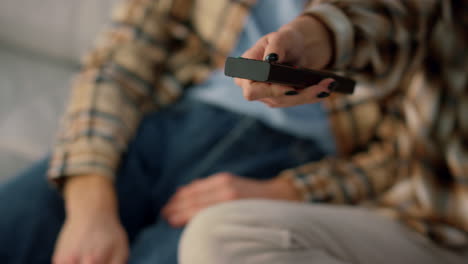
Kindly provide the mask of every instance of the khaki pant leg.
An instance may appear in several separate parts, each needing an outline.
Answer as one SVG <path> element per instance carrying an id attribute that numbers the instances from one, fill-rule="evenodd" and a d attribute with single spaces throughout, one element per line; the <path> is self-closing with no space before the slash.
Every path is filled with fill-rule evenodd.
<path id="1" fill-rule="evenodd" d="M 455 264 L 468 263 L 468 254 L 463 255 L 440 247 L 396 221 L 385 218 L 366 209 L 355 207 L 304 204 L 261 200 L 245 200 L 223 204 L 207 209 L 194 218 L 185 231 L 179 247 L 179 260 L 181 264 L 307 264 L 336 264 L 353 263 L 357 264 L 394 263 L 405 264 L 424 263 L 428 264 L 451 263 Z"/>

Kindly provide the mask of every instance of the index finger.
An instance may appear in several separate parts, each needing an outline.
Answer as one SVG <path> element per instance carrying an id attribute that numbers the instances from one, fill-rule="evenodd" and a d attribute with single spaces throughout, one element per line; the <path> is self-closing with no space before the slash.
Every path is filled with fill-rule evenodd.
<path id="1" fill-rule="evenodd" d="M 295 89 L 292 87 L 283 85 L 261 82 L 256 82 L 252 81 L 242 86 L 243 92 L 245 98 L 250 101 L 262 99 L 267 98 L 276 98 L 284 95 L 285 93 Z"/>
<path id="2" fill-rule="evenodd" d="M 264 52 L 267 42 L 266 43 L 266 38 L 262 38 L 256 42 L 253 47 L 252 47 L 246 51 L 241 55 L 241 57 L 249 59 L 263 60 L 263 56 Z"/>

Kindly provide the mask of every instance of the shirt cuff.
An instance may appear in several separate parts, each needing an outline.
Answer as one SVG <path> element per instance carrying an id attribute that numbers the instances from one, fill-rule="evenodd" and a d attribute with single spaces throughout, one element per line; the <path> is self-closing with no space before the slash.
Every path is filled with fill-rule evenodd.
<path id="1" fill-rule="evenodd" d="M 105 176 L 114 181 L 115 174 L 120 157 L 120 153 L 109 151 L 105 153 L 101 152 L 93 151 L 93 148 L 84 146 L 82 145 L 88 145 L 81 142 L 80 146 L 75 145 L 71 148 L 63 148 L 57 147 L 55 150 L 51 160 L 48 172 L 48 179 L 60 189 L 61 189 L 68 178 L 79 175 L 94 174 Z"/>
<path id="2" fill-rule="evenodd" d="M 287 179 L 292 183 L 295 189 L 301 200 L 301 201 L 306 202 L 316 202 L 315 196 L 313 194 L 310 186 L 307 181 L 303 176 L 293 169 L 289 169 L 282 172 L 279 176 L 280 177 Z"/>
<path id="3" fill-rule="evenodd" d="M 330 4 L 323 3 L 325 4 L 313 5 L 305 10 L 304 14 L 313 16 L 318 19 L 327 26 L 328 29 L 332 32 L 334 39 L 334 60 L 332 66 L 333 69 L 341 70 L 348 66 L 351 61 L 354 48 L 354 29 L 351 22 L 342 10 Z"/>

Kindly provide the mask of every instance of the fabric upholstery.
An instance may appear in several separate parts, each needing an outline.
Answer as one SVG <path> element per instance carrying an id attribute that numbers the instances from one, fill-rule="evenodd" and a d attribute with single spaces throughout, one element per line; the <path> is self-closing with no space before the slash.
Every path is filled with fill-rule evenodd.
<path id="1" fill-rule="evenodd" d="M 43 0 L 39 1 L 35 0 L 2 0 L 0 11 L 0 41 L 16 47 L 31 50 L 37 53 L 77 62 L 85 50 L 89 48 L 96 34 L 103 28 L 103 24 L 109 19 L 111 6 L 119 0 Z"/>
<path id="2" fill-rule="evenodd" d="M 57 125 L 70 85 L 70 79 L 77 70 L 80 57 L 91 46 L 96 34 L 102 29 L 110 14 L 111 6 L 119 0 L 45 0 L 41 1 L 29 0 L 2 0 L 0 11 L 0 166 L 0 180 L 12 175 L 48 151 L 53 140 Z"/>
<path id="3" fill-rule="evenodd" d="M 2 0 L 0 11 L 0 181 L 14 174 L 48 151 L 55 135 L 58 121 L 63 109 L 70 84 L 70 79 L 77 70 L 80 57 L 91 45 L 96 35 L 104 26 L 109 19 L 111 6 L 120 0 L 44 0 L 40 1 L 32 0 Z"/>
<path id="4" fill-rule="evenodd" d="M 55 134 L 58 118 L 64 106 L 70 79 L 77 67 L 48 60 L 41 57 L 25 54 L 24 52 L 14 51 L 0 46 L 0 179 L 12 175 L 19 169 L 41 156 L 49 149 Z"/>

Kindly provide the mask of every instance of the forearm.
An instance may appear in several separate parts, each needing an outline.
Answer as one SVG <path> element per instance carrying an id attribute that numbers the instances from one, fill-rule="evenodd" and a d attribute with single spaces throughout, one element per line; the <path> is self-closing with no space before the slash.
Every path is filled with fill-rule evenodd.
<path id="1" fill-rule="evenodd" d="M 129 249 L 127 236 L 119 218 L 117 202 L 114 185 L 110 178 L 106 176 L 97 174 L 90 174 L 88 175 L 76 175 L 67 179 L 63 188 L 63 192 L 65 200 L 66 218 L 56 241 L 52 262 L 57 264 L 62 263 L 89 263 L 89 261 L 95 261 L 92 263 L 125 263 L 128 256 Z"/>
<path id="2" fill-rule="evenodd" d="M 75 80 L 66 113 L 62 120 L 58 137 L 54 148 L 48 175 L 50 180 L 59 186 L 75 175 L 100 174 L 110 178 L 114 176 L 119 164 L 121 155 L 126 149 L 129 142 L 134 135 L 143 116 L 150 111 L 161 105 L 163 100 L 159 100 L 159 93 L 164 94 L 163 86 L 155 84 L 159 81 L 161 72 L 155 69 L 164 68 L 166 51 L 163 44 L 157 46 L 153 43 L 166 43 L 165 36 L 154 35 L 154 32 L 163 32 L 166 25 L 160 22 L 161 18 L 154 12 L 150 12 L 157 5 L 156 1 L 147 1 L 129 0 L 122 3 L 116 10 L 113 21 L 112 26 L 102 34 L 100 40 L 84 59 L 82 70 Z M 134 35 L 130 32 L 141 32 Z M 148 32 L 149 28 L 154 31 Z"/>
<path id="3" fill-rule="evenodd" d="M 288 170 L 283 171 L 279 177 L 292 180 L 301 200 L 311 202 L 323 202 L 341 204 L 355 204 L 366 200 L 373 199 L 393 186 L 399 177 L 397 168 L 401 165 L 396 158 L 394 149 L 392 148 L 393 144 L 382 144 L 384 143 L 371 146 L 368 151 L 357 154 L 348 159 L 331 158 L 320 161 L 307 164 Z"/>
<path id="4" fill-rule="evenodd" d="M 117 216 L 118 210 L 118 205 L 115 187 L 113 182 L 107 177 L 95 174 L 91 174 L 87 175 L 83 175 L 71 177 L 67 180 L 63 190 L 67 218 L 84 218 L 95 217 L 101 215 Z"/>

